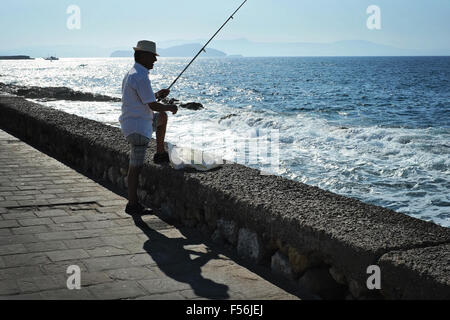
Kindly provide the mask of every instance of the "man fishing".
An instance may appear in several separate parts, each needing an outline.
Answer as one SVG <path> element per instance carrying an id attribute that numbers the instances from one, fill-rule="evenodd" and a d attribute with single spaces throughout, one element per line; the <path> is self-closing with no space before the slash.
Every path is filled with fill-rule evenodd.
<path id="1" fill-rule="evenodd" d="M 125 76 L 122 85 L 122 113 L 119 119 L 123 133 L 131 147 L 129 168 L 128 175 L 128 203 L 126 207 L 125 212 L 132 215 L 144 214 L 146 210 L 138 201 L 137 190 L 139 175 L 144 163 L 145 154 L 154 131 L 156 131 L 157 152 L 154 156 L 153 161 L 158 164 L 169 163 L 169 156 L 165 149 L 164 142 L 166 132 L 168 117 L 166 112 L 177 113 L 178 109 L 177 105 L 169 105 L 158 103 L 157 100 L 166 98 L 170 94 L 170 89 L 163 89 L 154 94 L 148 74 L 157 60 L 156 44 L 151 41 L 144 40 L 139 42 L 134 49 L 135 64 Z"/>
<path id="2" fill-rule="evenodd" d="M 137 190 L 138 178 L 143 165 L 146 150 L 153 131 L 156 131 L 157 148 L 157 152 L 154 156 L 154 163 L 164 163 L 169 162 L 169 156 L 164 147 L 164 142 L 167 124 L 167 116 L 166 111 L 176 114 L 178 110 L 177 105 L 167 105 L 158 103 L 157 101 L 166 98 L 169 94 L 172 87 L 212 40 L 233 17 L 248 0 L 244 0 L 243 2 L 216 32 L 178 76 L 167 89 L 160 90 L 154 95 L 148 75 L 150 69 L 153 69 L 154 64 L 157 60 L 156 44 L 151 41 L 139 41 L 137 47 L 134 47 L 135 53 L 135 64 L 132 69 L 128 72 L 123 81 L 122 90 L 123 95 L 122 102 L 122 114 L 120 118 L 121 127 L 124 134 L 131 146 L 130 162 L 128 176 L 128 187 L 129 201 L 125 211 L 129 214 L 141 214 L 145 213 L 145 208 L 138 203 Z M 158 114 L 154 115 L 153 110 Z"/>

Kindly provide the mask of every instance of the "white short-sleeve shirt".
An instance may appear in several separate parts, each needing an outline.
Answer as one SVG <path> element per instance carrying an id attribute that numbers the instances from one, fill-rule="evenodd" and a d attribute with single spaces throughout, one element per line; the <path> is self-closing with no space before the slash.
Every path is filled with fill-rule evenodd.
<path id="1" fill-rule="evenodd" d="M 148 104 L 156 101 L 155 95 L 152 89 L 149 77 L 149 70 L 140 64 L 136 62 L 132 69 L 124 77 L 122 85 L 122 113 L 119 119 L 122 131 L 126 138 L 127 137 L 134 133 L 140 134 L 150 139 L 153 131 L 152 125 L 153 115 L 153 111 L 149 108 Z"/>

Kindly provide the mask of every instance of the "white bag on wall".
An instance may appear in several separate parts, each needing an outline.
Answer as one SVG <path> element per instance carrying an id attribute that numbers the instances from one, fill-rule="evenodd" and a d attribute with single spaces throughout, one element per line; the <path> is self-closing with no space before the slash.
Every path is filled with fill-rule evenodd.
<path id="1" fill-rule="evenodd" d="M 199 171 L 208 171 L 221 166 L 226 162 L 220 157 L 212 154 L 208 154 L 203 151 L 201 151 L 186 147 L 179 147 L 175 145 L 168 143 L 169 151 L 169 156 L 171 165 L 174 169 L 179 170 L 186 168 L 193 168 Z"/>

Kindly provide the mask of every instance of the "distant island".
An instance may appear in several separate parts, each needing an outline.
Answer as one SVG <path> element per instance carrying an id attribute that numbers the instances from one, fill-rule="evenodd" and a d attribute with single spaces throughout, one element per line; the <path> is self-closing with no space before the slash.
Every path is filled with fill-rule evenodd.
<path id="1" fill-rule="evenodd" d="M 203 46 L 200 44 L 186 44 L 184 45 L 175 46 L 167 48 L 158 48 L 157 50 L 159 55 L 163 57 L 191 57 L 198 53 Z M 207 52 L 203 52 L 201 56 L 204 57 L 225 57 L 228 55 L 221 51 L 211 48 L 206 48 L 205 51 Z M 111 57 L 132 57 L 134 52 L 131 50 L 120 50 L 114 51 L 111 55 Z"/>
<path id="2" fill-rule="evenodd" d="M 17 55 L 13 56 L 0 56 L 0 60 L 34 60 L 34 58 L 29 57 L 31 56 L 20 55 Z"/>

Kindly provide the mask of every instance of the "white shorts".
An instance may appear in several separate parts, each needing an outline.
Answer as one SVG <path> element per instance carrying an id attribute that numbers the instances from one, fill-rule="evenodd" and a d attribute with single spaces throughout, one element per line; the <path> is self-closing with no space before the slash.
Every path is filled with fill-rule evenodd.
<path id="1" fill-rule="evenodd" d="M 129 165 L 135 167 L 142 167 L 144 163 L 146 151 L 147 151 L 150 139 L 138 133 L 134 133 L 125 138 L 129 142 L 131 147 L 130 156 L 130 161 Z M 158 117 L 159 119 L 159 113 L 155 113 L 153 119 L 152 128 L 153 126 L 153 132 L 156 132 Z"/>

